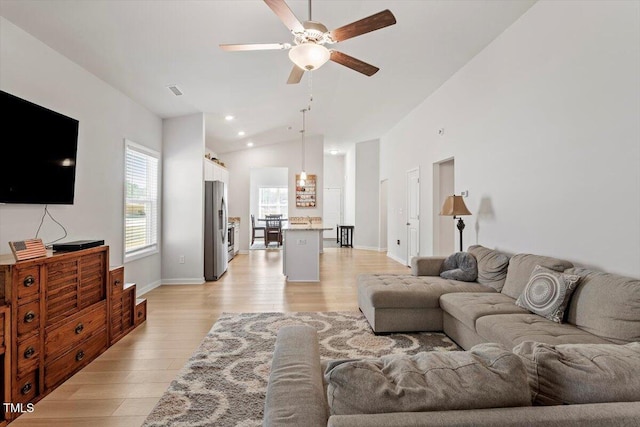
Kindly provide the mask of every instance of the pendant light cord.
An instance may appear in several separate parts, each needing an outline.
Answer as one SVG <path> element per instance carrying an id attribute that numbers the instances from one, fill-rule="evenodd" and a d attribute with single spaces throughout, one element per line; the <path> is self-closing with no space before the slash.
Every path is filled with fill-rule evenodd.
<path id="1" fill-rule="evenodd" d="M 306 109 L 301 110 L 301 111 L 303 115 L 303 126 L 301 131 L 302 137 L 302 171 L 305 172 L 305 143 L 306 123 L 306 115 L 307 109 Z"/>

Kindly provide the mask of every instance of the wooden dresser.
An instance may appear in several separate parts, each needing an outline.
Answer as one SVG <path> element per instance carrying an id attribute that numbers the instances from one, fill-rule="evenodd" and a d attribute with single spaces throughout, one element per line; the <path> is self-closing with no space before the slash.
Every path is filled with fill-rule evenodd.
<path id="1" fill-rule="evenodd" d="M 4 380 L 10 384 L 8 394 L 4 398 L 4 402 L 19 403 L 35 403 L 101 354 L 114 342 L 132 330 L 135 325 L 135 284 L 130 294 L 134 301 L 126 308 L 120 297 L 116 297 L 111 288 L 115 280 L 113 271 L 109 272 L 109 249 L 107 245 L 78 251 L 50 254 L 46 257 L 25 261 L 15 262 L 11 256 L 0 258 L 0 297 L 8 307 L 6 316 L 10 318 L 9 337 L 4 337 L 10 362 L 8 375 Z M 114 324 L 123 325 L 127 317 L 132 326 L 128 328 L 113 328 Z M 124 270 L 120 266 L 118 280 L 122 284 L 124 277 Z M 6 415 L 10 419 L 20 413 L 15 411 Z"/>

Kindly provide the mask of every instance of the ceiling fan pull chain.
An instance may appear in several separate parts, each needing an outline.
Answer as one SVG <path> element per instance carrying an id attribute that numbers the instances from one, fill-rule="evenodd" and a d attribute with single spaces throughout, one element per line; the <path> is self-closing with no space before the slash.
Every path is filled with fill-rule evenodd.
<path id="1" fill-rule="evenodd" d="M 312 100 L 313 102 L 312 77 L 313 73 L 309 73 L 308 79 L 309 91 L 309 104 L 308 108 L 310 111 Z"/>

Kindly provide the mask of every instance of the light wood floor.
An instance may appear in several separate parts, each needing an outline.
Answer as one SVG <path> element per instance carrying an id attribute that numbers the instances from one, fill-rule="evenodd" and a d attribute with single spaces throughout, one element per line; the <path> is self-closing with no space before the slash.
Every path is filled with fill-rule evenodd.
<path id="1" fill-rule="evenodd" d="M 37 404 L 33 413 L 22 415 L 9 425 L 14 426 L 80 426 L 85 427 L 140 426 L 176 375 L 222 312 L 309 311 L 357 310 L 356 277 L 358 273 L 371 272 L 408 273 L 408 268 L 390 259 L 382 253 L 345 248 L 326 248 L 321 257 L 321 283 L 286 283 L 282 274 L 281 250 L 250 251 L 247 255 L 238 255 L 230 262 L 228 271 L 220 280 L 202 285 L 162 286 L 144 295 L 148 305 L 147 321 Z"/>

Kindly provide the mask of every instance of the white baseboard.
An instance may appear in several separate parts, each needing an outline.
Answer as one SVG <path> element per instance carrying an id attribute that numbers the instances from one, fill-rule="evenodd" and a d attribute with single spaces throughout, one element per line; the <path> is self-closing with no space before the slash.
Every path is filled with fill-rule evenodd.
<path id="1" fill-rule="evenodd" d="M 380 249 L 376 247 L 362 246 L 358 245 L 354 245 L 353 248 L 356 249 L 364 250 L 377 251 Z"/>
<path id="2" fill-rule="evenodd" d="M 378 251 L 381 252 L 387 252 L 388 248 L 384 247 L 385 248 L 378 248 Z"/>
<path id="3" fill-rule="evenodd" d="M 162 280 L 158 280 L 151 283 L 149 283 L 143 286 L 136 285 L 136 295 L 139 296 L 143 295 L 148 292 L 162 285 Z"/>
<path id="4" fill-rule="evenodd" d="M 193 278 L 171 279 L 162 279 L 162 285 L 201 285 L 205 283 L 204 277 L 200 277 L 202 278 Z"/>
<path id="5" fill-rule="evenodd" d="M 387 257 L 388 257 L 397 262 L 398 262 L 403 265 L 407 266 L 406 260 L 400 258 L 388 252 L 387 253 Z"/>

